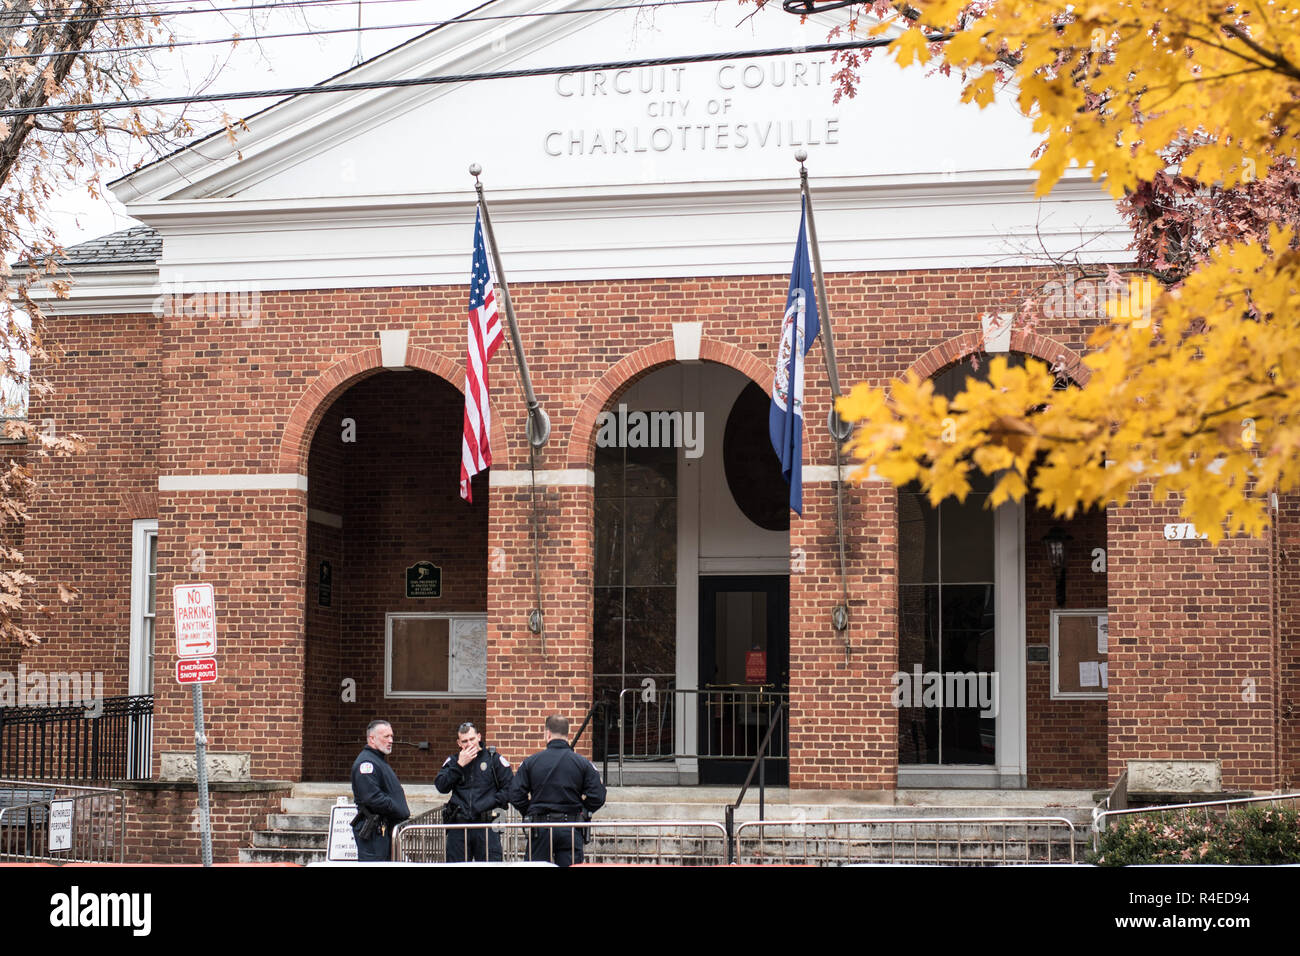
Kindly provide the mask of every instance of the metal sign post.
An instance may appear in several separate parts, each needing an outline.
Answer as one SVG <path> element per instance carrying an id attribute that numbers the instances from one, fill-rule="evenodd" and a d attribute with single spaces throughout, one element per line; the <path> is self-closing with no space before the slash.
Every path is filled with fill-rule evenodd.
<path id="1" fill-rule="evenodd" d="M 212 848 L 210 811 L 206 762 L 206 742 L 204 723 L 202 684 L 197 682 L 192 685 L 196 757 L 196 769 L 200 816 L 201 838 L 201 855 L 202 865 L 206 867 L 212 866 Z"/>
<path id="2" fill-rule="evenodd" d="M 177 585 L 173 591 L 178 657 L 177 678 L 179 683 L 192 683 L 196 763 L 196 781 L 200 814 L 201 848 L 202 866 L 212 866 L 212 849 L 210 809 L 206 763 L 206 740 L 203 709 L 202 684 L 216 679 L 216 623 L 214 589 L 210 584 Z"/>

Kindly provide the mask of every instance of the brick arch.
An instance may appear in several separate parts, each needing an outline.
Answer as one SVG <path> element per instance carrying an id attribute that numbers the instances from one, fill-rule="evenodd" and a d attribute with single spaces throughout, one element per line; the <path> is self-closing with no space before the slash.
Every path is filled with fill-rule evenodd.
<path id="1" fill-rule="evenodd" d="M 607 370 L 588 391 L 570 429 L 564 459 L 568 468 L 589 468 L 593 467 L 597 416 L 613 400 L 641 378 L 653 371 L 677 361 L 674 340 L 668 339 L 645 347 L 625 357 Z M 728 366 L 740 372 L 764 389 L 770 396 L 774 375 L 771 366 L 751 353 L 722 341 L 705 337 L 700 343 L 700 360 Z"/>
<path id="2" fill-rule="evenodd" d="M 283 431 L 280 447 L 279 472 L 306 475 L 311 444 L 316 429 L 327 410 L 340 395 L 354 384 L 386 370 L 383 364 L 381 349 L 377 346 L 359 351 L 324 370 L 299 399 Z M 465 373 L 463 368 L 441 354 L 425 348 L 409 346 L 405 366 L 431 373 L 452 385 L 463 394 Z M 494 418 L 491 430 L 491 445 L 499 465 L 508 464 L 509 449 L 501 423 Z"/>
<path id="3" fill-rule="evenodd" d="M 1092 372 L 1083 363 L 1082 356 L 1074 350 L 1045 335 L 1027 330 L 1012 330 L 1010 338 L 1009 350 L 1036 357 L 1054 368 L 1059 361 L 1064 372 L 1072 381 L 1081 386 L 1086 385 Z M 950 339 L 931 349 L 914 362 L 908 370 L 923 379 L 929 378 L 958 361 L 985 349 L 983 332 L 970 332 Z"/>

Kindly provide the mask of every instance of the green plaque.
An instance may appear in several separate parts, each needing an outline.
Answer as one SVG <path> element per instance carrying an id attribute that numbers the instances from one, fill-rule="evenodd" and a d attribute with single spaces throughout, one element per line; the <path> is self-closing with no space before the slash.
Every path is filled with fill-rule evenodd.
<path id="1" fill-rule="evenodd" d="M 406 597 L 411 598 L 441 598 L 441 568 L 428 561 L 421 561 L 406 569 Z"/>

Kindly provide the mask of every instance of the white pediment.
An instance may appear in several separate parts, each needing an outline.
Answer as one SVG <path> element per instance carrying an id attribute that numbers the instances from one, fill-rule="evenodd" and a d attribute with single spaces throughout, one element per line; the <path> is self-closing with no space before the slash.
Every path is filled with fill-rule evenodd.
<path id="1" fill-rule="evenodd" d="M 311 94 L 280 104 L 250 119 L 234 148 L 209 140 L 201 152 L 212 159 L 177 158 L 121 182 L 126 201 L 206 198 L 281 199 L 455 192 L 466 188 L 468 164 L 480 162 L 494 190 L 559 190 L 591 187 L 750 182 L 789 178 L 795 148 L 808 149 L 812 174 L 821 181 L 897 175 L 920 181 L 976 172 L 1022 172 L 1037 138 L 1011 104 L 1003 102 L 985 110 L 959 102 L 959 80 L 918 69 L 901 70 L 881 51 L 863 69 L 860 95 L 834 103 L 834 66 L 828 53 L 631 68 L 346 94 Z M 768 8 L 738 27 L 745 10 L 722 3 L 533 18 L 494 26 L 477 23 L 446 26 L 337 78 L 341 82 L 535 68 L 786 47 L 825 42 L 826 28 Z M 591 0 L 544 3 L 503 0 L 488 7 L 493 13 L 592 8 Z"/>
<path id="2" fill-rule="evenodd" d="M 647 66 L 294 97 L 255 115 L 234 146 L 217 137 L 128 176 L 112 187 L 133 214 L 164 232 L 163 280 L 251 280 L 270 287 L 312 287 L 324 273 L 339 286 L 463 281 L 466 226 L 473 218 L 471 163 L 481 164 L 489 196 L 499 202 L 498 233 L 513 279 L 764 273 L 787 270 L 798 211 L 796 149 L 808 151 L 827 270 L 1022 263 L 1025 248 L 1074 249 L 1083 233 L 1095 237 L 1088 254 L 1114 259 L 1129 239 L 1111 203 L 1085 176 L 1066 183 L 1045 204 L 1034 200 L 1028 164 L 1037 138 L 1008 98 L 985 110 L 960 102 L 958 79 L 919 69 L 901 70 L 881 51 L 863 68 L 858 97 L 835 102 L 831 55 L 810 53 Z M 546 68 L 790 47 L 825 42 L 829 21 L 805 24 L 772 6 L 738 26 L 748 10 L 725 3 L 564 15 L 566 8 L 590 10 L 594 0 L 496 0 L 484 13 L 554 13 L 496 23 L 446 25 L 335 78 L 347 82 Z"/>

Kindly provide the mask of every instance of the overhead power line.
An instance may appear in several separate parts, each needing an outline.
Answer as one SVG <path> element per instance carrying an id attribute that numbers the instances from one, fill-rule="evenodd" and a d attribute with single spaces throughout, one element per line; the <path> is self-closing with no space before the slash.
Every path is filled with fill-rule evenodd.
<path id="1" fill-rule="evenodd" d="M 206 39 L 103 48 L 86 48 L 71 50 L 60 50 L 31 54 L 15 54 L 0 56 L 0 62 L 28 61 L 72 55 L 102 55 L 131 52 L 142 52 L 200 46 L 260 42 L 273 39 L 298 38 L 346 33 L 364 33 L 374 31 L 418 28 L 428 30 L 441 28 L 456 24 L 524 19 L 565 15 L 649 9 L 720 2 L 720 0 L 649 0 L 641 3 L 629 3 L 599 7 L 475 16 L 463 16 L 444 20 L 385 25 L 359 26 L 276 34 L 254 34 Z M 371 0 L 371 2 L 414 2 L 414 0 Z M 341 2 L 338 0 L 300 0 L 304 2 Z M 344 5 L 352 6 L 357 0 L 341 0 Z M 272 4 L 278 8 L 284 4 Z M 197 11 L 208 13 L 215 11 Z"/>
<path id="2" fill-rule="evenodd" d="M 62 19 L 56 18 L 29 24 L 34 27 L 123 20 L 136 21 L 148 21 L 154 19 L 170 19 L 178 16 L 199 15 L 211 16 L 244 11 L 297 9 L 305 7 L 308 11 L 320 7 L 351 7 L 357 5 L 357 0 L 288 0 L 282 3 L 262 3 L 228 7 L 192 8 L 192 0 L 181 0 L 191 4 L 190 8 L 175 10 L 154 9 L 134 12 L 108 12 L 98 16 L 75 16 Z M 723 2 L 720 0 L 646 0 L 646 2 L 596 8 L 525 12 L 469 17 L 461 16 L 433 22 L 426 25 L 437 26 L 450 23 L 521 19 L 629 9 L 653 9 L 659 7 Z M 427 2 L 427 0 L 364 0 L 368 4 L 386 4 Z M 158 7 L 167 0 L 154 0 L 151 6 Z M 105 50 L 64 51 L 65 52 L 110 52 Z M 481 9 L 486 3 L 472 9 Z"/>
<path id="3" fill-rule="evenodd" d="M 336 83 L 246 91 L 145 98 L 134 100 L 104 101 L 73 105 L 60 105 L 0 110 L 0 118 L 113 110 L 303 95 L 405 88 L 576 73 L 710 62 L 735 59 L 751 59 L 886 47 L 894 41 L 887 37 L 875 37 L 862 40 L 751 50 L 685 55 L 644 59 L 530 68 L 346 83 Z M 951 38 L 951 34 L 926 34 L 931 43 L 943 42 Z"/>

